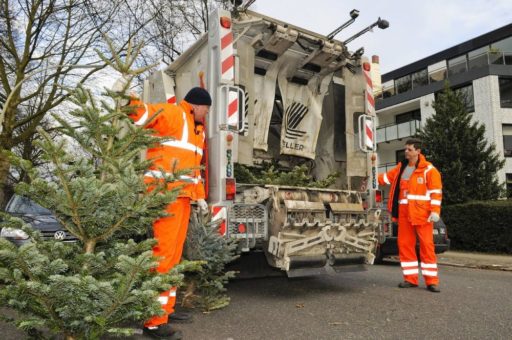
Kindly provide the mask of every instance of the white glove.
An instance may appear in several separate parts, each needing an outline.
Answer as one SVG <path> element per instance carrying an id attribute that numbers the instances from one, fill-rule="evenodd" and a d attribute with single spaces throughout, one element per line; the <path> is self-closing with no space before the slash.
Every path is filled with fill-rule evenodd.
<path id="1" fill-rule="evenodd" d="M 126 93 L 127 91 L 127 85 L 129 81 L 130 77 L 127 75 L 123 75 L 117 79 L 114 83 L 111 89 L 113 92 L 122 93 Z"/>
<path id="2" fill-rule="evenodd" d="M 197 202 L 198 207 L 201 214 L 206 215 L 209 213 L 209 210 L 207 202 L 203 199 L 198 199 Z"/>
<path id="3" fill-rule="evenodd" d="M 429 222 L 437 222 L 441 219 L 440 218 L 439 214 L 435 213 L 436 212 L 431 212 L 431 213 L 427 220 Z"/>

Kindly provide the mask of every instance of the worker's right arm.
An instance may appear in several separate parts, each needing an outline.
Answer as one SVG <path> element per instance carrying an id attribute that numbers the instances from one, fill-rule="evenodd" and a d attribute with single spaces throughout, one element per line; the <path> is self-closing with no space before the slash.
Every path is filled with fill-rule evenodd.
<path id="1" fill-rule="evenodd" d="M 378 179 L 379 185 L 391 185 L 400 171 L 401 164 L 400 162 L 397 166 L 385 173 L 382 173 L 378 175 Z"/>
<path id="2" fill-rule="evenodd" d="M 129 117 L 133 120 L 135 125 L 155 130 L 163 135 L 167 135 L 177 128 L 177 119 L 176 110 L 174 110 L 175 105 L 173 104 L 162 103 L 156 104 L 148 104 L 144 103 L 138 99 L 132 97 L 130 101 L 129 106 L 133 109 L 133 113 L 129 114 Z"/>

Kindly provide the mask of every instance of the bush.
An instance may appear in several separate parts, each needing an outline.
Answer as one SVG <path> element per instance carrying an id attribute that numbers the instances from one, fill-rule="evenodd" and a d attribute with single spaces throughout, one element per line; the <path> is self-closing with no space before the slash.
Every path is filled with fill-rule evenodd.
<path id="1" fill-rule="evenodd" d="M 443 207 L 442 212 L 443 219 L 447 227 L 452 249 L 460 250 L 495 253 L 512 253 L 512 201 L 479 201 Z"/>

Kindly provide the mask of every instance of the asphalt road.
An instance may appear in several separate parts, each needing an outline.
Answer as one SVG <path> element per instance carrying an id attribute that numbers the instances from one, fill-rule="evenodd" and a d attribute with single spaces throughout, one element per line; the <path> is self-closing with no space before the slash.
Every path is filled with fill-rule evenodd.
<path id="1" fill-rule="evenodd" d="M 231 304 L 224 309 L 205 314 L 194 312 L 194 323 L 175 325 L 184 332 L 185 339 L 239 340 L 262 339 L 464 339 L 512 339 L 512 272 L 447 266 L 440 266 L 441 294 L 430 293 L 423 287 L 400 290 L 397 285 L 401 280 L 401 271 L 397 263 L 388 263 L 384 265 L 368 266 L 368 271 L 307 278 L 289 279 L 283 276 L 254 279 L 241 279 L 231 282 L 228 287 Z M 12 326 L 0 322 L 0 340 L 21 339 L 23 334 Z M 140 334 L 130 339 L 145 339 Z"/>
<path id="2" fill-rule="evenodd" d="M 512 335 L 512 272 L 473 269 L 444 266 L 440 267 L 441 294 L 432 293 L 423 288 L 400 289 L 396 286 L 401 280 L 400 266 L 393 263 L 378 266 L 370 266 L 366 272 L 344 273 L 338 275 L 296 279 L 281 277 L 233 281 L 229 286 L 231 304 L 227 308 L 207 314 L 196 313 L 192 324 L 175 325 L 183 331 L 186 339 L 389 339 L 510 339 Z"/>

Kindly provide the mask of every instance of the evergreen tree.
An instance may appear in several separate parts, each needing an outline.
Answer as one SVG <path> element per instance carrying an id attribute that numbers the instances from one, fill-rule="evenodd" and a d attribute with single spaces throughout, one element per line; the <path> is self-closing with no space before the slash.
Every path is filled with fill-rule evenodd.
<path id="1" fill-rule="evenodd" d="M 145 235 L 155 219 L 165 215 L 165 207 L 176 198 L 177 191 L 167 191 L 167 182 L 175 179 L 171 176 L 148 191 L 142 175 L 150 163 L 140 159 L 140 152 L 160 140 L 149 131 L 135 127 L 126 115 L 134 108 L 125 108 L 120 104 L 124 96 L 107 90 L 99 101 L 86 89 L 80 86 L 72 92 L 71 100 L 76 108 L 70 113 L 73 118 L 73 126 L 60 116 L 54 116 L 64 137 L 56 140 L 43 130 L 38 130 L 43 139 L 37 143 L 47 160 L 52 164 L 50 176 L 43 176 L 31 169 L 32 184 L 18 186 L 17 191 L 52 211 L 64 228 L 79 240 L 74 244 L 45 241 L 22 220 L 10 218 L 3 226 L 23 229 L 32 236 L 32 242 L 18 248 L 4 239 L 0 239 L 0 304 L 19 311 L 20 317 L 12 321 L 25 330 L 41 329 L 63 335 L 68 339 L 99 339 L 103 333 L 128 334 L 134 330 L 121 327 L 131 320 L 143 321 L 162 312 L 157 298 L 160 292 L 180 284 L 183 278 L 182 271 L 198 269 L 199 263 L 185 263 L 174 268 L 169 274 L 163 275 L 154 270 L 157 264 L 151 250 L 155 240 L 146 240 L 138 243 L 128 238 Z M 146 69 L 130 70 L 140 48 L 130 49 L 123 61 L 115 53 L 115 48 L 110 44 L 115 63 L 110 65 L 131 79 Z M 66 147 L 68 140 L 73 140 L 80 149 Z"/>
<path id="2" fill-rule="evenodd" d="M 237 244 L 236 240 L 227 238 L 219 233 L 219 227 L 217 223 L 213 222 L 207 222 L 208 217 L 202 218 L 193 212 L 190 223 L 184 250 L 184 257 L 188 260 L 206 262 L 200 271 L 187 274 L 185 279 L 186 289 L 184 293 L 182 304 L 189 306 L 198 306 L 205 311 L 209 311 L 222 308 L 229 304 L 230 298 L 225 294 L 226 290 L 225 285 L 229 280 L 235 276 L 235 271 L 225 271 L 225 265 L 239 257 L 236 254 Z"/>
<path id="3" fill-rule="evenodd" d="M 436 112 L 433 116 L 428 118 L 425 125 L 418 135 L 424 142 L 424 152 L 429 160 L 438 168 L 441 173 L 443 182 L 443 202 L 447 204 L 460 203 L 473 200 L 484 200 L 495 199 L 501 196 L 503 189 L 497 178 L 497 171 L 504 167 L 504 162 L 496 151 L 494 143 L 488 144 L 485 138 L 485 125 L 474 120 L 472 114 L 468 112 L 465 106 L 464 94 L 452 91 L 447 83 L 443 92 L 438 95 L 433 106 Z"/>

